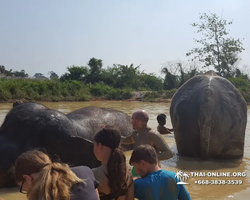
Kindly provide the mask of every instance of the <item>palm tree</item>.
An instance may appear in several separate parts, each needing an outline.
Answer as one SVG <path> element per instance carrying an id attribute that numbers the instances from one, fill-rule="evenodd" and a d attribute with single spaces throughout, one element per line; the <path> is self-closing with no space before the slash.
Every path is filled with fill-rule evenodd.
<path id="1" fill-rule="evenodd" d="M 182 177 L 184 172 L 181 170 L 179 171 L 177 171 L 175 175 L 176 178 L 181 180 L 181 176 Z"/>

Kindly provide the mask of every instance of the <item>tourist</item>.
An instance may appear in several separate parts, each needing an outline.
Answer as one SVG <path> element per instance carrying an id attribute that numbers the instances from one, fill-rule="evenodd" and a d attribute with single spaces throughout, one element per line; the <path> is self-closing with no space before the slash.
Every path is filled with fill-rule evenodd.
<path id="1" fill-rule="evenodd" d="M 100 131 L 98 131 L 94 137 L 94 153 L 97 159 L 101 162 L 101 166 L 93 169 L 94 174 L 96 179 L 98 180 L 100 184 L 98 188 L 99 194 L 101 200 L 113 200 L 111 199 L 120 200 L 134 200 L 134 191 L 133 178 L 130 172 L 129 167 L 126 163 L 126 157 L 122 151 L 119 147 L 121 140 L 121 136 L 119 130 L 113 127 L 108 126 L 104 126 Z"/>
<path id="2" fill-rule="evenodd" d="M 170 171 L 162 170 L 158 164 L 158 158 L 157 154 L 155 150 L 152 146 L 148 145 L 141 145 L 133 150 L 129 163 L 134 166 L 136 171 L 141 177 L 135 180 L 134 181 L 134 193 L 135 197 L 139 200 L 165 199 L 172 200 L 192 200 L 185 186 L 181 184 L 176 183 L 180 181 L 178 177 L 175 176 L 175 172 Z"/>
<path id="3" fill-rule="evenodd" d="M 18 157 L 15 164 L 15 177 L 17 182 L 20 186 L 20 192 L 26 194 L 29 200 L 86 200 L 98 200 L 99 198 L 97 187 L 98 187 L 99 183 L 95 180 L 94 175 L 91 169 L 85 166 L 73 167 L 71 170 L 67 164 L 51 161 L 48 155 L 40 151 L 33 150 L 25 152 Z"/>

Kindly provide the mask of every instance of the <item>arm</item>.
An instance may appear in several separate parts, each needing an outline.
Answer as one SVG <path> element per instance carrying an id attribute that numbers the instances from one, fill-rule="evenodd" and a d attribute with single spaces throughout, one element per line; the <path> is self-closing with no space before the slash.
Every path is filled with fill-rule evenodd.
<path id="1" fill-rule="evenodd" d="M 169 129 L 164 126 L 158 126 L 157 129 L 160 134 L 171 134 L 170 129 Z"/>
<path id="2" fill-rule="evenodd" d="M 134 138 L 134 132 L 132 132 L 132 134 L 127 137 L 121 136 L 121 144 L 131 144 L 135 143 Z"/>
<path id="3" fill-rule="evenodd" d="M 134 200 L 134 183 L 132 183 L 128 189 L 125 200 Z"/>
<path id="4" fill-rule="evenodd" d="M 96 187 L 96 191 L 98 199 L 99 200 L 100 199 L 98 189 Z"/>
<path id="5" fill-rule="evenodd" d="M 158 153 L 158 157 L 159 161 L 161 160 L 165 160 L 169 159 L 173 157 L 173 153 L 165 141 L 160 134 L 158 134 L 151 130 L 149 133 L 150 134 L 150 138 L 153 144 L 153 145 L 156 149 L 157 150 L 161 152 Z"/>

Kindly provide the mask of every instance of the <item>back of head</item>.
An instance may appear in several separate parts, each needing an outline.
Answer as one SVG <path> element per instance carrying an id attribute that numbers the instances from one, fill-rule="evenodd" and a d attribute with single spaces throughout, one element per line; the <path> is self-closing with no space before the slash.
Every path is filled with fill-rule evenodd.
<path id="1" fill-rule="evenodd" d="M 134 112 L 132 116 L 133 119 L 136 119 L 141 121 L 145 123 L 147 123 L 149 119 L 149 117 L 147 113 L 143 110 L 139 110 L 139 111 Z"/>
<path id="2" fill-rule="evenodd" d="M 104 128 L 103 128 L 96 133 L 94 137 L 94 141 L 110 148 L 113 150 L 119 147 L 119 145 L 121 141 L 121 136 L 120 132 L 117 128 L 110 126 L 104 126 Z"/>
<path id="3" fill-rule="evenodd" d="M 166 120 L 166 115 L 162 113 L 163 114 L 159 114 L 157 117 L 157 121 L 159 122 L 160 121 Z"/>
<path id="4" fill-rule="evenodd" d="M 17 182 L 21 182 L 23 178 L 23 175 L 29 175 L 34 173 L 38 173 L 42 171 L 45 166 L 51 164 L 51 162 L 50 158 L 46 154 L 42 152 L 37 150 L 32 150 L 34 151 L 29 151 L 25 152 L 18 157 L 15 164 L 15 177 Z"/>
<path id="5" fill-rule="evenodd" d="M 142 160 L 151 164 L 157 164 L 158 162 L 158 157 L 155 149 L 150 145 L 146 144 L 147 145 L 141 145 L 134 149 L 131 156 L 130 161 L 129 160 L 130 165 L 133 165 L 133 163 L 140 163 L 141 159 Z"/>
<path id="6" fill-rule="evenodd" d="M 106 126 L 99 131 L 98 131 L 94 137 L 94 141 L 103 145 L 110 148 L 112 150 L 107 165 L 107 170 L 108 174 L 107 175 L 109 181 L 109 185 L 112 193 L 114 192 L 118 193 L 123 190 L 127 188 L 126 175 L 127 175 L 126 158 L 124 154 L 120 148 L 119 145 L 121 141 L 121 136 L 119 131 L 117 128 L 110 126 Z"/>
<path id="7" fill-rule="evenodd" d="M 21 182 L 23 179 L 23 175 L 28 175 L 37 174 L 37 178 L 33 180 L 32 184 L 32 188 L 30 190 L 27 195 L 28 199 L 33 200 L 33 199 L 40 200 L 44 200 L 61 199 L 70 200 L 70 190 L 73 185 L 77 183 L 84 183 L 84 181 L 80 179 L 72 172 L 67 164 L 58 163 L 54 163 L 50 160 L 49 156 L 42 152 L 37 150 L 33 150 L 24 153 L 19 156 L 16 161 L 15 166 L 15 177 L 17 182 Z"/>

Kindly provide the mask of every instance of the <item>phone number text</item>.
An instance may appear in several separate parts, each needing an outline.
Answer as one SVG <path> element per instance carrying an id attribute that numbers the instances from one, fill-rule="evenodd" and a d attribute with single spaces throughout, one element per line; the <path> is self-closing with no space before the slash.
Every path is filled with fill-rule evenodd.
<path id="1" fill-rule="evenodd" d="M 195 184 L 202 185 L 242 185 L 243 183 L 243 181 L 241 180 L 199 180 L 195 181 Z"/>

